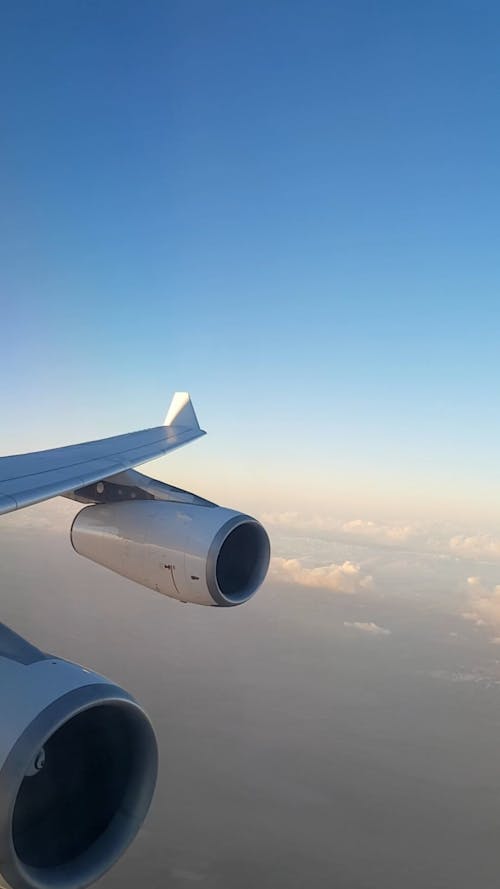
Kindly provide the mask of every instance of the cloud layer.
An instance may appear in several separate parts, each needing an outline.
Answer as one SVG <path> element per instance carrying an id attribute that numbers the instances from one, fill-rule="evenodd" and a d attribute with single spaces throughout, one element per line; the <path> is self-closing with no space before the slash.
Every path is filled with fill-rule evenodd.
<path id="1" fill-rule="evenodd" d="M 263 516 L 263 521 L 271 526 L 297 534 L 320 537 L 343 543 L 403 550 L 409 552 L 451 556 L 462 560 L 491 562 L 500 563 L 500 538 L 487 533 L 477 533 L 473 535 L 462 533 L 448 523 L 440 523 L 405 522 L 393 524 L 357 518 L 345 520 L 320 515 L 304 517 L 294 511 L 283 513 L 268 513 Z"/>
<path id="2" fill-rule="evenodd" d="M 489 587 L 478 577 L 470 577 L 467 579 L 468 593 L 468 602 L 466 610 L 461 614 L 464 618 L 473 622 L 478 626 L 488 626 L 500 629 L 500 584 Z M 497 642 L 497 636 L 493 641 Z"/>
<path id="3" fill-rule="evenodd" d="M 352 595 L 364 590 L 372 589 L 373 581 L 371 576 L 363 573 L 359 565 L 349 561 L 339 564 L 334 563 L 313 567 L 304 566 L 298 559 L 288 559 L 275 557 L 272 561 L 271 568 L 272 575 L 277 579 L 302 586 L 327 589 L 337 593 Z"/>

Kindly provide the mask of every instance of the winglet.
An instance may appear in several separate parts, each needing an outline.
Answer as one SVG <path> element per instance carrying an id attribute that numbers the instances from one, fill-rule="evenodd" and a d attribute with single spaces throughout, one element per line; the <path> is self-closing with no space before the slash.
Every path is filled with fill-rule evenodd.
<path id="1" fill-rule="evenodd" d="M 174 395 L 166 416 L 164 423 L 165 426 L 184 427 L 195 429 L 200 429 L 198 421 L 188 392 L 176 392 Z"/>

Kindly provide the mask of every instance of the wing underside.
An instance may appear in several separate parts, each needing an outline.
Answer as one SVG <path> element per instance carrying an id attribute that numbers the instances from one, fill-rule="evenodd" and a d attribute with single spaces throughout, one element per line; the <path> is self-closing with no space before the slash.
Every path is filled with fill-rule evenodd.
<path id="1" fill-rule="evenodd" d="M 59 495 L 68 494 L 119 474 L 182 446 L 205 434 L 200 428 L 187 393 L 176 393 L 167 416 L 168 425 L 153 428 L 100 440 L 43 451 L 0 458 L 0 514 L 7 513 Z"/>

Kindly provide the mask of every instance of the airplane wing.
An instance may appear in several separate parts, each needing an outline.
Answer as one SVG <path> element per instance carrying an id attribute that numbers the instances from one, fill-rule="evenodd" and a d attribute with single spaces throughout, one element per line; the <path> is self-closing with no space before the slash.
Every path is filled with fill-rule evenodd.
<path id="1" fill-rule="evenodd" d="M 103 439 L 49 450 L 18 455 L 0 457 L 0 514 L 7 513 L 59 495 L 65 494 L 108 478 L 180 447 L 205 434 L 200 427 L 188 393 L 175 393 L 163 426 Z"/>

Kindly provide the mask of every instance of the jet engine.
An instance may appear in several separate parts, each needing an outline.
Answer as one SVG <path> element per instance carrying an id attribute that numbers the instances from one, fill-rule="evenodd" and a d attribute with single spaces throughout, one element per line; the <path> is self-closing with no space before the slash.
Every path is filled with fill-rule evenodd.
<path id="1" fill-rule="evenodd" d="M 182 601 L 206 605 L 233 606 L 246 602 L 256 591 L 266 576 L 270 558 L 270 543 L 266 532 L 260 523 L 250 516 L 208 503 L 204 505 L 156 500 L 133 500 L 85 507 L 75 518 L 71 530 L 72 544 L 76 552 L 144 586 Z"/>
<path id="2" fill-rule="evenodd" d="M 42 652 L 4 626 L 0 624 L 0 874 L 15 889 L 81 889 L 101 877 L 122 854 L 134 838 L 148 811 L 156 781 L 158 756 L 155 735 L 148 717 L 131 696 L 107 679 L 80 666 Z"/>

